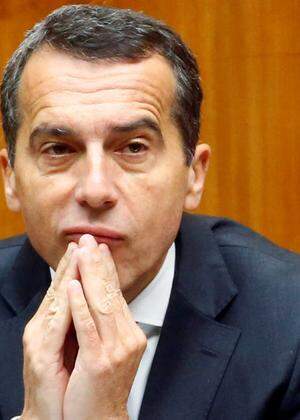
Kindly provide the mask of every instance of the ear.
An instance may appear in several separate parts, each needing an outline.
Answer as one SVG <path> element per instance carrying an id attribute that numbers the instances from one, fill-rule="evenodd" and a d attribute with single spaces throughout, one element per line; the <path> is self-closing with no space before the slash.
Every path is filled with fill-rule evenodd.
<path id="1" fill-rule="evenodd" d="M 20 202 L 17 193 L 16 188 L 15 173 L 9 161 L 8 154 L 6 149 L 2 149 L 0 152 L 0 163 L 4 184 L 4 190 L 6 198 L 7 205 L 9 209 L 15 212 L 20 212 Z"/>
<path id="2" fill-rule="evenodd" d="M 209 164 L 210 154 L 211 154 L 210 147 L 206 144 L 198 144 L 196 148 L 192 163 L 189 168 L 188 176 L 187 193 L 185 198 L 184 207 L 185 210 L 191 211 L 196 209 L 200 202 L 203 191 L 205 179 Z"/>

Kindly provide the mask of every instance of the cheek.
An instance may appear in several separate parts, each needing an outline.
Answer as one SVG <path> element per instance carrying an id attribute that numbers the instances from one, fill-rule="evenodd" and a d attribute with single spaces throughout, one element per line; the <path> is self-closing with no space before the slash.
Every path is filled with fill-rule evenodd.
<path id="1" fill-rule="evenodd" d="M 19 191 L 23 217 L 25 222 L 26 230 L 33 246 L 36 250 L 44 259 L 50 265 L 55 268 L 63 253 L 65 245 L 57 235 L 58 231 L 59 222 L 65 218 L 67 204 L 66 195 L 61 183 L 48 179 L 44 179 L 32 177 L 25 182 L 19 183 Z"/>
<path id="2" fill-rule="evenodd" d="M 154 206 L 156 211 L 157 212 L 161 206 L 165 208 L 172 207 L 182 207 L 183 200 L 185 195 L 186 187 L 186 178 L 183 172 L 168 171 L 166 170 L 156 175 L 152 180 L 152 178 L 145 180 L 145 197 L 148 201 L 148 204 Z"/>
<path id="3" fill-rule="evenodd" d="M 157 231 L 161 234 L 162 228 L 173 230 L 173 225 L 177 226 L 182 214 L 186 188 L 186 177 L 184 171 L 172 171 L 164 170 L 150 177 L 148 176 L 142 177 L 133 184 L 127 183 L 128 189 L 127 195 L 128 199 L 129 213 L 134 216 L 135 221 L 138 225 L 139 231 L 143 234 L 144 231 L 152 232 Z M 145 229 L 140 229 L 142 225 Z"/>
<path id="4" fill-rule="evenodd" d="M 50 177 L 36 177 L 33 176 L 29 177 L 24 177 L 24 180 L 18 183 L 18 192 L 20 199 L 22 211 L 27 224 L 46 223 L 45 228 L 50 227 L 54 221 L 53 219 L 57 217 L 57 213 L 61 211 L 68 195 L 68 184 L 64 178 L 64 180 L 54 179 Z"/>

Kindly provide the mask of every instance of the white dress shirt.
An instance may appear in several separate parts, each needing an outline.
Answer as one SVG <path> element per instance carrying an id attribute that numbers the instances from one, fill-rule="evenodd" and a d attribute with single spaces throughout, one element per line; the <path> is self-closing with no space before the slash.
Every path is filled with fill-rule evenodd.
<path id="1" fill-rule="evenodd" d="M 127 407 L 130 420 L 137 420 L 139 413 L 147 381 L 148 377 L 158 342 L 169 300 L 174 277 L 175 263 L 175 244 L 173 243 L 168 252 L 160 270 L 153 280 L 149 284 L 134 300 L 130 302 L 129 307 L 134 319 L 144 332 L 147 338 L 147 347 L 142 358 L 138 369 L 129 395 Z M 51 277 L 54 278 L 55 272 L 50 268 Z M 21 417 L 15 417 L 10 420 L 16 420 Z"/>
<path id="2" fill-rule="evenodd" d="M 175 263 L 175 243 L 170 248 L 163 264 L 160 270 L 156 276 L 149 284 L 129 305 L 130 310 L 135 320 L 142 329 L 147 337 L 147 347 L 144 353 L 136 375 L 132 386 L 127 405 L 128 413 L 130 420 L 137 420 L 139 413 L 145 389 L 146 384 L 153 359 L 158 342 L 169 300 L 174 277 Z"/>

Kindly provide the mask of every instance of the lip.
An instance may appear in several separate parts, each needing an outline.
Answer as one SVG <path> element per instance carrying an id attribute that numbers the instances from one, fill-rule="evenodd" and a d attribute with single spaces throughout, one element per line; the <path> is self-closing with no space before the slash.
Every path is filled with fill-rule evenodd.
<path id="1" fill-rule="evenodd" d="M 122 234 L 114 230 L 103 227 L 85 226 L 74 226 L 76 227 L 71 227 L 64 230 L 63 232 L 69 243 L 70 242 L 74 242 L 78 243 L 82 235 L 89 234 L 93 236 L 98 243 L 105 243 L 108 245 L 115 245 L 119 243 L 125 239 Z"/>

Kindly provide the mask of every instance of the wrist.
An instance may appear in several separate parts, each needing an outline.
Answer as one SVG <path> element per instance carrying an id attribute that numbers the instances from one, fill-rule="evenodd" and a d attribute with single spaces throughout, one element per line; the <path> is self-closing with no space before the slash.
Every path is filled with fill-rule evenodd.
<path id="1" fill-rule="evenodd" d="M 19 416 L 12 419 L 11 420 L 17 419 L 15 420 L 41 420 L 38 417 L 34 415 L 29 413 L 23 412 L 22 415 Z"/>
<path id="2" fill-rule="evenodd" d="M 109 413 L 98 416 L 95 420 L 99 420 L 100 417 L 101 419 L 102 420 L 129 420 L 129 416 L 126 407 L 124 410 L 112 413 Z"/>

